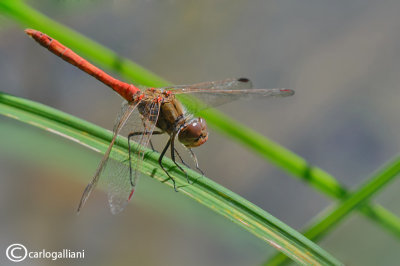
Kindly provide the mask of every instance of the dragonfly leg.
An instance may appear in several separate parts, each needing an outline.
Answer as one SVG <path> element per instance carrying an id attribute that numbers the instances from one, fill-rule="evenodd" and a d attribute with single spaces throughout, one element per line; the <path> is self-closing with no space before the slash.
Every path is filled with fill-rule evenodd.
<path id="1" fill-rule="evenodd" d="M 139 131 L 141 132 L 133 132 L 129 133 L 128 138 L 140 135 L 147 135 L 150 133 L 148 132 L 143 132 Z M 159 131 L 155 131 L 151 134 L 153 135 L 157 135 L 162 134 L 165 132 Z"/>
<path id="2" fill-rule="evenodd" d="M 195 167 L 202 175 L 203 176 L 205 175 L 201 168 L 199 168 L 199 165 L 198 160 L 195 154 L 191 148 L 187 148 L 189 151 L 191 155 L 191 156 L 195 163 Z M 192 169 L 189 165 L 185 163 L 185 162 L 181 156 L 178 152 L 178 151 L 175 147 L 175 152 L 176 154 L 179 158 L 183 165 L 184 165 L 188 168 Z"/>
<path id="3" fill-rule="evenodd" d="M 192 168 L 188 165 L 187 165 L 181 156 L 178 152 L 178 151 L 175 147 L 174 151 L 175 149 L 175 153 L 178 157 L 182 163 L 184 165 L 188 168 Z"/>
<path id="4" fill-rule="evenodd" d="M 148 132 L 132 132 L 128 134 L 128 152 L 129 164 L 129 168 L 130 182 L 133 188 L 134 184 L 133 183 L 132 163 L 131 150 L 132 150 L 131 143 L 131 138 L 139 135 L 143 135 L 143 134 L 147 135 L 150 133 Z M 155 131 L 151 134 L 155 135 L 159 134 L 163 134 L 163 132 L 161 131 Z M 154 148 L 152 147 L 152 148 L 154 152 Z M 150 139 L 150 144 L 151 142 L 151 140 Z M 153 145 L 151 144 L 151 146 Z"/>
<path id="5" fill-rule="evenodd" d="M 188 148 L 189 152 L 190 152 L 193 159 L 194 160 L 196 169 L 203 175 L 201 176 L 204 176 L 204 172 L 199 168 L 199 165 L 198 160 L 195 154 L 191 148 Z"/>
<path id="6" fill-rule="evenodd" d="M 171 143 L 171 138 L 170 138 L 167 143 L 160 155 L 158 162 L 163 171 L 167 174 L 168 177 L 172 180 L 174 188 L 174 189 L 177 193 L 178 191 L 176 187 L 176 183 L 174 178 L 172 178 L 172 177 L 164 167 L 162 163 L 162 160 Z"/>
<path id="7" fill-rule="evenodd" d="M 174 135 L 172 136 L 171 137 L 171 158 L 175 165 L 184 173 L 185 173 L 186 178 L 188 183 L 191 184 L 194 182 L 191 182 L 186 171 L 176 162 L 175 156 L 175 152 L 176 150 L 174 145 L 175 135 Z M 180 158 L 179 154 L 178 155 Z"/>
<path id="8" fill-rule="evenodd" d="M 132 137 L 136 136 L 133 134 L 129 134 L 128 137 L 128 150 L 129 166 L 129 177 L 132 188 L 134 186 L 133 181 L 132 170 L 132 166 L 131 149 L 131 137 Z"/>
<path id="9" fill-rule="evenodd" d="M 150 138 L 149 143 L 151 148 L 153 152 L 157 152 L 156 151 L 154 147 L 151 139 Z"/>

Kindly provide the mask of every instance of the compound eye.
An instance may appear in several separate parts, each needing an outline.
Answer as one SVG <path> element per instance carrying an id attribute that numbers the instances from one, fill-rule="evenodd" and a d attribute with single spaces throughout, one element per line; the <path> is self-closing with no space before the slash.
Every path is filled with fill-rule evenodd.
<path id="1" fill-rule="evenodd" d="M 208 137 L 207 125 L 204 119 L 199 117 L 199 118 L 191 120 L 190 122 L 183 127 L 179 133 L 178 138 L 179 141 L 187 147 L 196 147 L 201 145 L 207 141 Z"/>

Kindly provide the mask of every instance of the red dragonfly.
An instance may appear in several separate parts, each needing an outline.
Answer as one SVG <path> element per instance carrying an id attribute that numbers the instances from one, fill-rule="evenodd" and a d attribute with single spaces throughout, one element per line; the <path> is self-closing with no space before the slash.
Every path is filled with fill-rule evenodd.
<path id="1" fill-rule="evenodd" d="M 78 213 L 103 175 L 108 186 L 108 196 L 111 212 L 115 214 L 122 211 L 133 195 L 144 156 L 144 149 L 150 142 L 151 135 L 165 133 L 169 134 L 169 140 L 162 151 L 158 161 L 161 168 L 168 176 L 173 183 L 175 191 L 177 191 L 175 181 L 161 163 L 169 147 L 171 154 L 171 159 L 180 170 L 186 173 L 182 167 L 176 162 L 175 154 L 180 157 L 175 148 L 176 139 L 188 149 L 194 160 L 197 169 L 201 172 L 192 148 L 199 146 L 206 142 L 208 138 L 207 124 L 202 117 L 195 118 L 192 114 L 200 109 L 225 103 L 242 98 L 261 98 L 275 96 L 290 96 L 294 94 L 294 90 L 286 89 L 253 89 L 250 80 L 246 78 L 231 79 L 187 85 L 182 85 L 160 88 L 146 88 L 140 89 L 133 85 L 117 80 L 90 63 L 56 40 L 36 30 L 26 28 L 25 32 L 40 44 L 59 57 L 99 80 L 106 85 L 110 87 L 126 100 L 115 123 L 112 140 L 98 167 L 92 180 L 87 186 L 84 191 L 78 207 Z M 125 160 L 117 160 L 109 157 L 110 153 L 118 135 L 122 132 L 123 128 L 128 128 L 128 167 Z M 196 96 L 201 102 L 193 100 L 197 103 L 205 102 L 205 104 L 195 104 L 188 112 L 176 98 L 177 94 L 188 94 Z M 136 154 L 136 160 L 133 160 L 132 152 Z M 133 116 L 134 111 L 139 113 Z M 134 138 L 138 142 L 132 142 Z"/>

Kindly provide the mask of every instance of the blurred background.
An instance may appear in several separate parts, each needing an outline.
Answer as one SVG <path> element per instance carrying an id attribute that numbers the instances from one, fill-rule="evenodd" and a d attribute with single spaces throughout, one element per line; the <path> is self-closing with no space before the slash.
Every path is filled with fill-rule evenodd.
<path id="1" fill-rule="evenodd" d="M 371 174 L 399 152 L 400 144 L 399 88 L 400 78 L 400 30 L 400 1 L 210 1 L 141 0 L 61 1 L 26 1 L 48 16 L 70 27 L 149 69 L 175 84 L 184 84 L 246 76 L 259 88 L 293 88 L 297 93 L 291 98 L 234 102 L 220 107 L 223 112 L 291 150 L 330 173 L 348 188 L 354 189 L 367 180 Z M 21 243 L 32 249 L 56 250 L 60 249 L 85 250 L 85 260 L 31 260 L 19 265 L 61 265 L 66 263 L 80 265 L 259 265 L 275 252 L 273 248 L 208 209 L 150 178 L 142 176 L 134 200 L 121 215 L 111 216 L 105 194 L 100 190 L 93 194 L 80 216 L 75 215 L 78 200 L 100 161 L 101 155 L 62 138 L 5 117 L 0 117 L 0 249 L 4 250 L 10 243 Z M 96 80 L 59 59 L 29 39 L 18 25 L 4 17 L 0 17 L 0 91 L 43 103 L 111 130 L 122 100 L 119 96 Z M 208 142 L 195 150 L 201 167 L 210 178 L 244 197 L 299 231 L 332 201 L 236 143 L 211 130 Z M 358 213 L 350 216 L 318 244 L 348 265 L 391 265 L 400 259 L 400 240 Z M 400 216 L 399 196 L 400 182 L 396 181 L 373 200 Z M 166 138 L 154 137 L 156 148 L 160 150 Z"/>

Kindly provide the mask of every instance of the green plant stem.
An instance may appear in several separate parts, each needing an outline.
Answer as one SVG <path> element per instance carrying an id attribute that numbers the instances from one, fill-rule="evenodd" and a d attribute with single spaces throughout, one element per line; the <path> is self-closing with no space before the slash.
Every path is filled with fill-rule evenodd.
<path id="1" fill-rule="evenodd" d="M 315 241 L 317 241 L 327 234 L 331 230 L 341 221 L 353 211 L 354 209 L 359 208 L 364 211 L 370 210 L 365 205 L 372 197 L 386 185 L 400 174 L 400 157 L 396 157 L 393 161 L 383 167 L 369 179 L 369 181 L 343 200 L 331 211 L 326 210 L 327 214 L 321 215 L 303 231 L 303 235 L 309 239 Z M 288 262 L 288 258 L 281 253 L 278 253 L 268 261 L 265 265 L 283 265 Z M 386 219 L 387 220 L 392 219 L 390 212 Z M 388 215 L 388 212 L 381 214 L 384 215 Z"/>
<path id="2" fill-rule="evenodd" d="M 261 209 L 236 194 L 191 170 L 186 168 L 190 180 L 194 182 L 191 186 L 186 183 L 186 175 L 176 167 L 172 161 L 166 158 L 163 162 L 164 166 L 175 179 L 180 192 L 220 214 L 279 250 L 298 263 L 305 265 L 343 265 L 325 251 L 291 228 Z M 0 113 L 9 117 L 43 129 L 78 143 L 99 152 L 104 153 L 112 137 L 111 132 L 59 111 L 41 104 L 2 93 L 0 93 Z M 164 182 L 169 179 L 164 172 L 160 170 L 158 163 L 159 154 L 147 149 L 141 170 L 146 176 L 150 176 L 171 187 L 171 182 Z M 128 156 L 128 146 L 126 138 L 120 137 L 114 146 L 110 157 L 120 161 L 126 160 Z"/>

